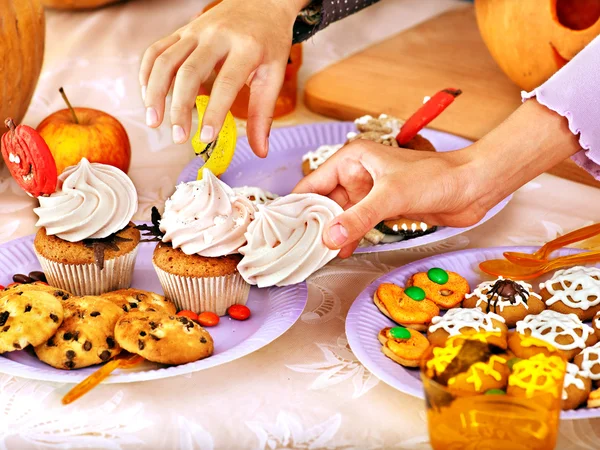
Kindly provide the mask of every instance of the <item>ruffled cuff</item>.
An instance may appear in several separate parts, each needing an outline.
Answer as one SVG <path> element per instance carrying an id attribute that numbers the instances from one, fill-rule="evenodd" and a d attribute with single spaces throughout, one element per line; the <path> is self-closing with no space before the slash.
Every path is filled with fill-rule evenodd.
<path id="1" fill-rule="evenodd" d="M 539 103 L 566 118 L 571 132 L 578 137 L 582 150 L 572 157 L 573 161 L 600 181 L 600 69 L 600 37 L 597 37 L 565 66 L 557 72 L 543 84 L 531 92 L 522 92 L 523 101 L 535 97 Z"/>

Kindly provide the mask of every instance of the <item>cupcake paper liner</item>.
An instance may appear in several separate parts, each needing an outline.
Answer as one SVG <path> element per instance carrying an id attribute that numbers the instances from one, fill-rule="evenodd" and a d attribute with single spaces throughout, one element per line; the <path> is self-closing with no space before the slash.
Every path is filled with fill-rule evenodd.
<path id="1" fill-rule="evenodd" d="M 213 312 L 220 316 L 225 315 L 229 307 L 235 304 L 246 305 L 250 289 L 250 285 L 246 283 L 239 273 L 217 277 L 185 277 L 169 273 L 154 265 L 156 271 L 166 297 L 175 303 L 178 308 L 192 311 L 199 313 L 206 311 Z"/>
<path id="2" fill-rule="evenodd" d="M 50 285 L 64 290 L 78 296 L 91 295 L 99 295 L 103 293 L 130 287 L 138 249 L 137 245 L 131 252 L 105 261 L 103 271 L 94 264 L 66 264 L 50 260 L 35 252 Z"/>

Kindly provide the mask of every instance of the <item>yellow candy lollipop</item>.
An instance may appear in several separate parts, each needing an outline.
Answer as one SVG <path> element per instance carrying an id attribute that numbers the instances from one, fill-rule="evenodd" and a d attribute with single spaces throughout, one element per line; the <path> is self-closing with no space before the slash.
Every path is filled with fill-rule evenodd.
<path id="1" fill-rule="evenodd" d="M 235 151 L 237 134 L 236 125 L 231 112 L 228 112 L 222 128 L 217 137 L 212 143 L 205 143 L 200 140 L 200 132 L 201 125 L 192 140 L 192 145 L 196 154 L 204 159 L 205 163 L 198 172 L 198 180 L 202 179 L 202 169 L 206 168 L 212 171 L 214 175 L 218 176 L 224 173 L 231 162 Z M 203 95 L 197 97 L 196 103 L 199 119 L 199 123 L 202 124 L 203 117 L 209 102 L 209 96 Z"/>

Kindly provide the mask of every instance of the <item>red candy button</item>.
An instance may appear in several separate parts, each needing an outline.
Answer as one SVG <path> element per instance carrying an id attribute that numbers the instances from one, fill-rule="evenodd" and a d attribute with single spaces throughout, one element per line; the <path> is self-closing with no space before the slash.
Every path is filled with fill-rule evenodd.
<path id="1" fill-rule="evenodd" d="M 242 321 L 246 320 L 250 317 L 251 313 L 250 309 L 244 305 L 236 305 L 238 304 L 228 307 L 227 314 L 233 319 Z"/>
<path id="2" fill-rule="evenodd" d="M 197 321 L 198 321 L 198 314 L 195 313 L 195 312 L 188 310 L 182 310 L 177 313 L 177 316 L 181 316 L 186 317 L 192 320 Z"/>
<path id="3" fill-rule="evenodd" d="M 9 117 L 4 123 L 9 130 L 1 138 L 1 153 L 12 176 L 22 189 L 34 197 L 51 194 L 55 192 L 57 184 L 57 170 L 54 158 L 49 148 L 39 133 L 31 127 L 24 125 L 17 126 Z"/>
<path id="4" fill-rule="evenodd" d="M 218 315 L 212 312 L 202 312 L 198 317 L 198 321 L 202 326 L 207 327 L 211 327 L 215 326 L 219 323 L 220 319 Z"/>

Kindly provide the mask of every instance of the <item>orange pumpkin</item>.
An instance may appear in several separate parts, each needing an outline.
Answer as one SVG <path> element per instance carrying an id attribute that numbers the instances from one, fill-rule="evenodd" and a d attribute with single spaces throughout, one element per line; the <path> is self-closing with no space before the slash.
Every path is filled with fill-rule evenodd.
<path id="1" fill-rule="evenodd" d="M 484 41 L 494 59 L 511 80 L 525 90 L 532 90 L 544 82 L 555 72 L 570 60 L 592 40 L 600 34 L 600 0 L 475 0 L 476 15 L 479 28 Z"/>
<path id="2" fill-rule="evenodd" d="M 4 118 L 12 117 L 15 123 L 20 123 L 27 110 L 37 83 L 43 60 L 45 37 L 45 24 L 43 7 L 40 0 L 0 0 L 0 125 L 0 135 L 4 132 Z"/>
<path id="3" fill-rule="evenodd" d="M 42 0 L 44 6 L 51 8 L 68 10 L 87 9 L 92 9 L 97 8 L 111 4 L 121 0 Z"/>

